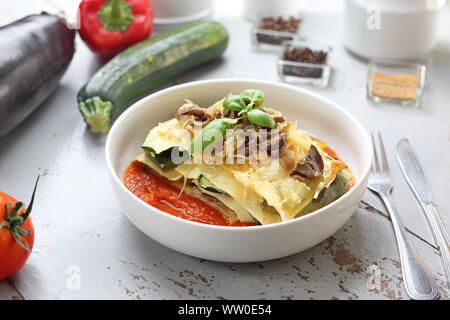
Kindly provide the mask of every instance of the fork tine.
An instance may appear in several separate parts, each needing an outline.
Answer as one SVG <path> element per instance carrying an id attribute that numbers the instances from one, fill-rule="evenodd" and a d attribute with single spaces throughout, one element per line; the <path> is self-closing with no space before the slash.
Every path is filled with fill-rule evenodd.
<path id="1" fill-rule="evenodd" d="M 374 158 L 373 159 L 373 170 L 374 172 L 378 172 L 380 171 L 380 167 L 378 159 L 376 147 L 375 140 L 373 132 L 371 132 L 371 135 L 373 147 Z"/>
<path id="2" fill-rule="evenodd" d="M 383 141 L 380 132 L 378 132 L 379 143 L 380 147 L 381 156 L 383 168 L 385 172 L 389 172 L 389 167 L 387 158 Z"/>

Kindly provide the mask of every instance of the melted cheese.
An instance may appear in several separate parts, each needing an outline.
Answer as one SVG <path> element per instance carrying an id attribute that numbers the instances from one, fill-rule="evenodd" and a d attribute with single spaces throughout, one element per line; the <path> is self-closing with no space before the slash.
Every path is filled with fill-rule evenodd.
<path id="1" fill-rule="evenodd" d="M 134 159 L 135 160 L 145 164 L 146 165 L 155 171 L 160 175 L 171 181 L 175 181 L 180 180 L 184 176 L 174 169 L 171 169 L 163 171 L 160 167 L 147 157 L 144 152 L 140 152 Z"/>
<path id="2" fill-rule="evenodd" d="M 132 161 L 138 161 L 145 164 L 158 174 L 167 179 L 175 186 L 183 190 L 188 194 L 198 198 L 202 198 L 202 192 L 214 197 L 219 201 L 208 201 L 209 204 L 220 210 L 225 217 L 231 223 L 238 221 L 245 221 L 252 222 L 251 216 L 230 197 L 225 195 L 220 195 L 223 197 L 217 197 L 217 194 L 205 191 L 199 188 L 184 185 L 183 175 L 173 169 L 163 171 L 152 161 L 146 156 L 144 152 L 140 152 Z"/>
<path id="3" fill-rule="evenodd" d="M 289 159 L 294 165 L 307 154 L 311 145 L 315 145 L 321 154 L 324 162 L 324 170 L 323 175 L 317 178 L 302 181 L 290 175 L 292 168 L 286 168 L 284 158 L 274 160 L 269 164 L 242 164 L 238 165 L 222 164 L 182 164 L 173 169 L 163 171 L 143 154 L 138 156 L 137 160 L 143 162 L 163 176 L 172 181 L 183 178 L 191 179 L 196 183 L 202 174 L 214 185 L 223 190 L 227 194 L 212 193 L 201 189 L 202 192 L 214 197 L 236 213 L 238 219 L 247 222 L 252 221 L 252 216 L 263 224 L 267 224 L 290 220 L 296 217 L 313 199 L 317 198 L 320 192 L 331 184 L 338 173 L 347 166 L 344 163 L 326 156 L 318 144 L 302 131 L 296 128 L 295 124 L 289 123 L 285 129 L 286 135 L 286 143 L 284 148 L 292 159 Z M 159 125 L 151 130 L 144 143 L 149 145 L 158 153 L 174 146 L 186 146 L 182 135 L 176 130 L 180 130 L 177 119 L 172 119 Z"/>
<path id="4" fill-rule="evenodd" d="M 221 166 L 202 164 L 184 164 L 179 166 L 175 169 L 189 179 L 198 180 L 202 174 L 213 184 L 219 187 L 231 197 L 262 224 L 267 224 L 281 221 L 280 220 L 280 216 L 272 210 L 265 210 L 264 205 L 264 199 L 251 189 L 245 187 L 237 180 L 233 178 L 233 175 L 223 168 L 225 166 Z M 218 196 L 217 197 L 220 201 L 222 197 Z M 250 221 L 252 220 L 246 219 L 243 221 Z"/>
<path id="5" fill-rule="evenodd" d="M 185 150 L 188 146 L 186 140 L 187 131 L 183 130 L 178 124 L 178 120 L 174 118 L 168 121 L 161 123 L 156 127 L 151 130 L 144 141 L 143 146 L 150 146 L 157 154 L 162 152 L 170 148 L 175 146 L 179 146 L 181 150 Z"/>
<path id="6" fill-rule="evenodd" d="M 236 215 L 238 220 L 244 222 L 253 222 L 253 219 L 247 210 L 237 202 L 230 196 L 229 195 L 211 192 L 201 188 L 198 188 L 204 193 L 216 198 L 220 201 L 226 206 L 235 212 Z"/>

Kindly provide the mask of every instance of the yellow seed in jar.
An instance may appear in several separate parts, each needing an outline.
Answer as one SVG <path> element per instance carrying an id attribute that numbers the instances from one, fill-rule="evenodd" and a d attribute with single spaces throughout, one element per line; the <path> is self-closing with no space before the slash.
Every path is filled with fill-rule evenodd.
<path id="1" fill-rule="evenodd" d="M 374 96 L 391 99 L 400 100 L 414 100 L 416 97 L 416 88 L 419 83 L 419 76 L 412 74 L 388 74 L 379 72 L 371 73 L 372 89 L 372 95 Z"/>

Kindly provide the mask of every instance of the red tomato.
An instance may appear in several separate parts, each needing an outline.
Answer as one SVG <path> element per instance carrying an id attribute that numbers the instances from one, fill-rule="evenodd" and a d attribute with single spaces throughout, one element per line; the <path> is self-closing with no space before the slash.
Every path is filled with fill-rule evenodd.
<path id="1" fill-rule="evenodd" d="M 0 226 L 2 226 L 0 229 L 0 280 L 7 278 L 18 272 L 23 267 L 30 255 L 34 242 L 34 230 L 31 218 L 27 215 L 30 213 L 34 197 L 34 192 L 29 207 L 30 210 L 21 209 L 12 217 L 10 216 L 14 206 L 19 202 L 0 190 Z M 5 203 L 9 214 L 7 218 L 5 214 Z M 16 233 L 19 241 L 13 238 L 13 233 Z"/>

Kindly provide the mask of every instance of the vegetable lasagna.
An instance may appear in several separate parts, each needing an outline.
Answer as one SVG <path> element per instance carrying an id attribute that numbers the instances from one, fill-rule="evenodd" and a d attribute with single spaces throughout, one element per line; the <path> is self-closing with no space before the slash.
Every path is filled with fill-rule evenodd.
<path id="1" fill-rule="evenodd" d="M 145 169 L 143 174 L 156 176 L 153 180 L 147 180 L 145 187 L 137 194 L 138 187 L 129 167 L 124 175 L 124 184 L 134 193 L 148 203 L 166 212 L 191 220 L 204 223 L 235 226 L 271 224 L 294 219 L 319 209 L 334 201 L 347 192 L 354 182 L 354 178 L 341 158 L 323 142 L 313 138 L 297 127 L 297 122 L 288 121 L 280 112 L 263 105 L 264 95 L 260 90 L 249 89 L 237 94 L 231 94 L 209 107 L 203 108 L 188 100 L 177 110 L 173 118 L 151 129 L 141 146 L 143 150 L 132 162 Z M 168 189 L 156 188 L 157 181 L 164 181 Z M 205 206 L 198 205 L 196 201 L 201 201 Z M 155 195 L 157 189 L 160 196 Z"/>

